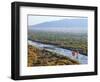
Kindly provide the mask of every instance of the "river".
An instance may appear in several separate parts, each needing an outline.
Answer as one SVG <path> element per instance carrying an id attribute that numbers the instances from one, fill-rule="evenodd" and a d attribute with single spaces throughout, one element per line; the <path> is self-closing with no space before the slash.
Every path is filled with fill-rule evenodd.
<path id="1" fill-rule="evenodd" d="M 79 53 L 78 58 L 72 56 L 72 51 L 67 49 L 61 48 L 57 46 L 53 45 L 49 44 L 51 45 L 47 44 L 46 44 L 34 41 L 28 40 L 28 44 L 31 45 L 32 45 L 40 49 L 44 49 L 50 51 L 50 52 L 54 52 L 68 57 L 70 58 L 78 61 L 82 64 L 87 64 L 88 62 L 88 56 L 82 55 L 84 54 L 80 54 Z"/>

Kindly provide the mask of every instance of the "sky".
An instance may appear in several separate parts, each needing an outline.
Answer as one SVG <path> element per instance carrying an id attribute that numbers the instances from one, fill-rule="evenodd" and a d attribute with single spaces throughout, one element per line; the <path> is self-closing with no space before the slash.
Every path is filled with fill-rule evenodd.
<path id="1" fill-rule="evenodd" d="M 74 18 L 75 19 L 82 19 L 82 21 L 80 20 L 79 20 L 80 23 L 78 23 L 78 25 L 75 26 L 79 26 L 80 26 L 80 24 L 81 22 L 82 24 L 82 22 L 84 18 L 86 23 L 87 20 L 87 17 L 65 17 L 51 16 L 41 16 L 35 15 L 37 16 L 31 15 L 29 15 L 28 18 L 28 26 L 32 26 L 33 26 L 33 27 L 28 27 L 30 28 L 29 29 L 31 28 L 32 30 L 47 31 L 51 31 L 56 32 L 54 31 L 58 32 L 56 31 L 61 32 L 72 32 L 70 31 L 75 32 L 86 32 L 87 31 L 87 25 L 83 25 L 85 24 L 84 22 L 81 26 L 82 27 L 76 27 L 72 28 L 71 26 L 74 26 L 74 23 L 75 24 L 78 22 L 76 21 L 73 22 Z M 61 27 L 64 26 L 64 25 L 60 25 L 64 23 L 63 22 L 67 20 L 70 19 L 71 20 L 73 24 L 73 25 L 69 25 L 71 27 L 69 28 L 68 29 L 68 24 L 65 22 L 65 25 L 67 27 Z M 58 21 L 60 20 L 65 20 L 60 22 L 61 23 L 58 22 L 58 24 L 56 23 L 57 24 L 56 26 L 54 22 L 54 25 L 53 22 L 51 21 Z M 46 24 L 38 25 L 42 23 L 46 23 Z M 55 25 L 55 27 L 53 27 L 51 26 Z M 52 22 L 52 23 L 47 23 L 48 22 Z M 82 26 L 86 26 L 85 28 Z M 43 26 L 43 27 L 40 26 L 44 25 Z M 34 26 L 38 26 L 36 27 L 34 27 Z"/>
<path id="2" fill-rule="evenodd" d="M 74 19 L 78 17 L 69 17 L 57 16 L 53 17 L 55 16 L 45 16 L 39 15 L 41 16 L 37 15 L 29 15 L 28 18 L 28 23 L 29 27 L 31 25 L 33 25 L 45 22 L 52 21 L 61 20 L 66 18 L 69 19 Z"/>
<path id="3" fill-rule="evenodd" d="M 66 17 L 58 17 L 46 16 L 39 16 L 29 15 L 28 18 L 28 25 L 30 25 L 28 26 L 33 25 L 45 22 L 51 21 L 64 19 Z"/>

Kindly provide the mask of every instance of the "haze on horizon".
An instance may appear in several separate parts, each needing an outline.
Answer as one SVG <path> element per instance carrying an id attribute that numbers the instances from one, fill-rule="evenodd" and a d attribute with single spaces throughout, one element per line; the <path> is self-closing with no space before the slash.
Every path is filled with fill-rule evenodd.
<path id="1" fill-rule="evenodd" d="M 28 30 L 39 31 L 55 32 L 62 32 L 66 33 L 67 32 L 82 33 L 87 33 L 88 23 L 88 18 L 86 17 L 61 17 L 47 16 L 35 16 L 31 15 L 33 16 L 28 16 Z"/>

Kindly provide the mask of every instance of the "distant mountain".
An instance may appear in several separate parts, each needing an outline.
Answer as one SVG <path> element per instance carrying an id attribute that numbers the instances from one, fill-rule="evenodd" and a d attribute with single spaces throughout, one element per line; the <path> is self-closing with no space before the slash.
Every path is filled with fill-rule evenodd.
<path id="1" fill-rule="evenodd" d="M 82 19 L 65 19 L 61 20 L 53 21 L 46 22 L 34 25 L 29 26 L 31 27 L 47 27 L 45 28 L 52 27 L 86 27 L 87 29 L 88 24 L 88 20 L 84 18 Z"/>

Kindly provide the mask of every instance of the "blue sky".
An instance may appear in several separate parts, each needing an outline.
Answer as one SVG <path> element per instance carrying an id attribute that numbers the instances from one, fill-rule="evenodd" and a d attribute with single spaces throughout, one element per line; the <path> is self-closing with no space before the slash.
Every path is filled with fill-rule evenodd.
<path id="1" fill-rule="evenodd" d="M 60 17 L 48 16 L 37 16 L 29 15 L 28 18 L 28 25 L 30 25 L 28 26 L 37 24 L 50 21 L 53 21 L 56 20 L 54 21 L 64 19 L 66 17 Z"/>
<path id="2" fill-rule="evenodd" d="M 56 32 L 54 31 L 63 32 L 72 32 L 70 31 L 74 32 L 72 31 L 76 32 L 74 31 L 79 32 L 86 32 L 87 31 L 88 23 L 88 18 L 86 17 L 64 17 L 50 16 L 39 16 L 29 15 L 28 18 L 28 23 L 29 29 L 33 30 L 46 31 L 52 31 Z"/>

